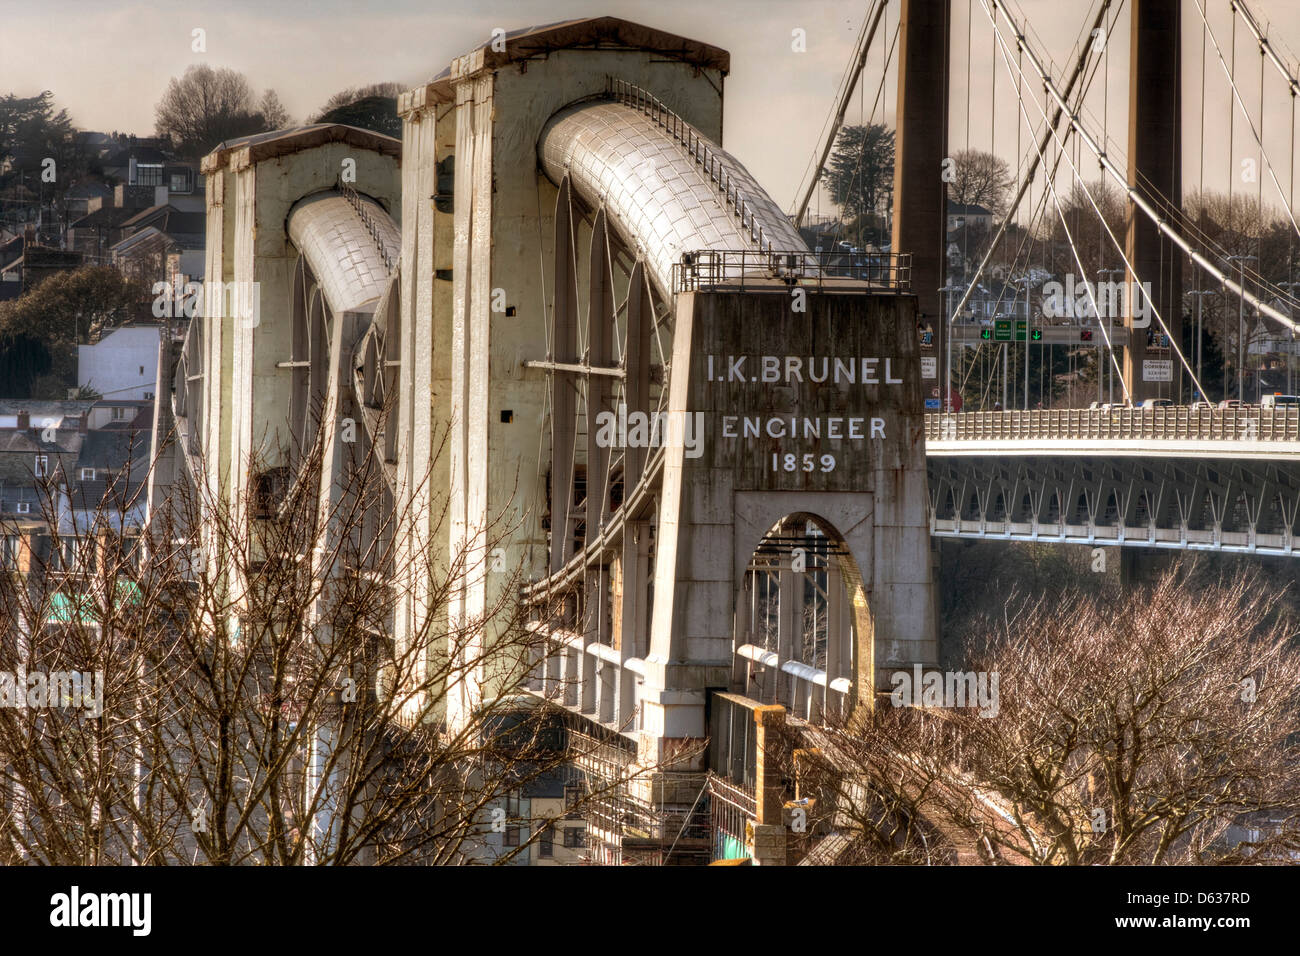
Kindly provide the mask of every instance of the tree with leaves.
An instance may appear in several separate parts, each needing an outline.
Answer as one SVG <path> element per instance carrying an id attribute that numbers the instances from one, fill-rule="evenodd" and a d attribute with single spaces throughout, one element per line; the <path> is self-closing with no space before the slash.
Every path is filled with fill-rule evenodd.
<path id="1" fill-rule="evenodd" d="M 892 194 L 895 146 L 895 132 L 881 124 L 871 124 L 866 126 L 846 126 L 840 132 L 822 178 L 833 202 L 841 208 L 843 219 L 850 221 L 878 212 Z"/>
<path id="2" fill-rule="evenodd" d="M 0 380 L 5 381 L 7 397 L 63 398 L 68 388 L 76 384 L 76 345 L 89 343 L 92 333 L 133 318 L 146 298 L 147 288 L 111 267 L 93 266 L 53 274 L 18 298 L 0 304 Z"/>

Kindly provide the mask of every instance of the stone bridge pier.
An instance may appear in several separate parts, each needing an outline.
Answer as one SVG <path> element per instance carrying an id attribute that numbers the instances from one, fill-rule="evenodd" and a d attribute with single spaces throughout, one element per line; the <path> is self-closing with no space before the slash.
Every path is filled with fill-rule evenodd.
<path id="1" fill-rule="evenodd" d="M 684 292 L 677 297 L 665 465 L 659 515 L 649 653 L 639 699 L 642 761 L 661 765 L 705 735 L 709 691 L 752 692 L 739 675 L 744 668 L 770 671 L 765 682 L 778 702 L 804 701 L 821 670 L 820 700 L 869 707 L 877 687 L 886 686 L 885 665 L 936 664 L 936 607 L 931 576 L 927 483 L 915 297 L 873 291 L 823 292 L 774 285 L 759 289 Z M 762 543 L 780 567 L 781 626 L 765 637 L 752 619 L 746 579 Z M 813 524 L 824 545 L 822 623 L 808 634 L 803 619 L 804 565 L 816 574 L 817 555 L 798 554 L 799 544 L 780 528 L 793 516 L 798 530 Z M 754 655 L 766 650 L 763 660 L 738 661 L 738 651 Z"/>

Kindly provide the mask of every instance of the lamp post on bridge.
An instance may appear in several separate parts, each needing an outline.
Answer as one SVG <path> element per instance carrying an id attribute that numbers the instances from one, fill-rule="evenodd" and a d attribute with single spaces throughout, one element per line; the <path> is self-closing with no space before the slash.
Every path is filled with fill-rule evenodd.
<path id="1" fill-rule="evenodd" d="M 1108 345 L 1111 353 L 1111 360 L 1107 365 L 1107 401 L 1113 404 L 1114 400 L 1114 352 L 1113 345 Z M 1101 322 L 1108 323 L 1108 331 L 1103 337 L 1103 341 L 1110 344 L 1114 330 L 1113 317 L 1108 315 L 1104 316 L 1098 314 L 1099 332 Z M 1099 276 L 1127 275 L 1127 269 L 1121 268 L 1103 268 L 1098 270 Z M 1113 302 L 1115 297 L 1108 295 L 1104 301 Z M 1099 399 L 1101 387 L 1100 381 L 1101 377 L 1099 368 Z M 1129 329 L 1130 335 L 1134 334 L 1132 329 Z M 1099 354 L 1102 346 L 1099 344 Z"/>
<path id="2" fill-rule="evenodd" d="M 1244 298 L 1238 295 L 1239 301 L 1238 370 L 1238 400 L 1244 405 L 1244 381 L 1246 352 L 1244 330 Z M 1228 262 L 1239 262 L 1239 283 L 1244 290 L 1245 285 L 1244 274 L 1245 262 L 1250 261 L 1259 262 L 1258 257 L 1253 255 L 1235 255 L 1227 257 Z"/>
<path id="3" fill-rule="evenodd" d="M 1296 350 L 1296 330 L 1292 327 L 1291 334 L 1291 347 L 1286 353 L 1287 385 L 1287 395 L 1295 395 L 1293 381 L 1292 357 Z M 1295 299 L 1295 290 L 1300 287 L 1300 282 L 1280 282 L 1279 287 L 1288 289 L 1293 300 Z M 1287 309 L 1294 318 L 1295 311 L 1288 302 Z"/>
<path id="4" fill-rule="evenodd" d="M 937 290 L 946 295 L 945 304 L 946 327 L 945 342 L 945 370 L 942 383 L 943 391 L 941 401 L 941 406 L 944 412 L 950 414 L 952 410 L 952 342 L 953 328 L 955 317 L 953 313 L 952 292 L 965 292 L 965 287 L 955 285 L 949 280 L 945 285 Z"/>
<path id="5" fill-rule="evenodd" d="M 1195 360 L 1197 389 L 1201 394 L 1201 400 L 1208 400 L 1203 391 L 1202 357 L 1203 353 L 1203 334 L 1202 315 L 1204 296 L 1217 294 L 1217 290 L 1191 290 L 1184 294 L 1191 296 L 1195 296 L 1197 300 L 1196 336 Z"/>

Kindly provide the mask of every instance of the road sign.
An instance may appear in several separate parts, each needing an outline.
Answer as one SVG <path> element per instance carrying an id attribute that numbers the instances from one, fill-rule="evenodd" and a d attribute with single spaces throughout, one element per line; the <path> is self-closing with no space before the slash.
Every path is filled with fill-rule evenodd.
<path id="1" fill-rule="evenodd" d="M 1093 334 L 1091 329 L 1084 329 L 1080 331 L 1080 341 L 1092 341 Z"/>
<path id="2" fill-rule="evenodd" d="M 1010 341 L 1012 337 L 1011 320 L 995 320 L 994 329 L 994 337 L 995 341 Z"/>
<path id="3" fill-rule="evenodd" d="M 1016 320 L 1015 340 L 1021 342 L 1025 341 L 1026 337 L 1027 326 L 1028 324 L 1026 320 Z"/>
<path id="4" fill-rule="evenodd" d="M 1146 382 L 1172 382 L 1172 360 L 1166 359 L 1144 359 L 1141 379 Z"/>
<path id="5" fill-rule="evenodd" d="M 980 330 L 980 339 L 986 341 L 992 340 L 993 336 L 993 329 L 985 327 Z"/>
<path id="6" fill-rule="evenodd" d="M 927 398 L 925 401 L 925 409 L 928 411 L 939 411 L 941 403 L 939 398 Z"/>
<path id="7" fill-rule="evenodd" d="M 937 357 L 927 357 L 923 356 L 921 359 L 921 372 L 922 378 L 937 378 Z"/>
<path id="8" fill-rule="evenodd" d="M 1031 339 L 1034 341 L 1041 341 L 1043 338 L 1043 334 L 1042 330 L 1038 328 L 1034 328 L 1031 332 Z"/>

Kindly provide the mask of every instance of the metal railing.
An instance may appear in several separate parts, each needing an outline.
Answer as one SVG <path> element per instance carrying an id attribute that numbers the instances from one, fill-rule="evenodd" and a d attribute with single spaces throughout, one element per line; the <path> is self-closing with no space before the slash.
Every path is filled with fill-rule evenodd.
<path id="1" fill-rule="evenodd" d="M 336 183 L 336 189 L 347 201 L 357 214 L 370 236 L 387 270 L 391 275 L 396 261 L 389 252 L 383 238 L 379 225 L 355 189 L 338 179 Z"/>
<path id="2" fill-rule="evenodd" d="M 1300 407 L 1266 408 L 1248 406 L 1228 409 L 1197 409 L 1187 406 L 1153 408 L 1075 409 L 926 414 L 925 421 L 927 441 L 1099 440 L 1300 442 Z"/>
<path id="3" fill-rule="evenodd" d="M 673 292 L 707 291 L 719 287 L 743 290 L 787 292 L 795 284 L 820 290 L 864 283 L 893 292 L 904 292 L 910 289 L 911 254 L 905 253 L 849 254 L 822 254 L 803 251 L 703 250 L 686 253 L 672 268 Z"/>
<path id="4" fill-rule="evenodd" d="M 730 206 L 760 250 L 772 251 L 772 243 L 757 220 L 753 205 L 729 172 L 718 150 L 693 127 L 648 91 L 615 77 L 606 76 L 606 95 L 617 102 L 638 110 L 655 121 L 658 126 L 670 134 L 687 152 L 722 195 L 725 203 Z"/>

